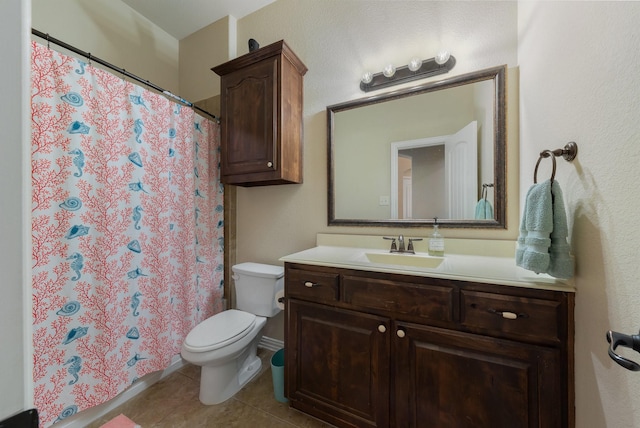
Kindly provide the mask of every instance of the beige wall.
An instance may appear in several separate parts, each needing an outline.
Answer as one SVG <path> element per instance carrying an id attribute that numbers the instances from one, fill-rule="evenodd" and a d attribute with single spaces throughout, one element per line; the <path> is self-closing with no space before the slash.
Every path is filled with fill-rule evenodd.
<path id="1" fill-rule="evenodd" d="M 178 75 L 178 41 L 143 17 L 123 2 L 111 0 L 32 0 L 32 27 L 63 41 L 143 78 L 175 94 L 179 94 Z M 42 43 L 42 39 L 35 39 Z"/>
<path id="2" fill-rule="evenodd" d="M 180 85 L 180 92 L 183 97 L 189 100 L 204 100 L 220 94 L 220 78 L 210 69 L 229 60 L 236 56 L 235 36 L 236 20 L 232 16 L 227 16 L 180 40 L 179 45 Z"/>
<path id="3" fill-rule="evenodd" d="M 571 164 L 559 159 L 557 178 L 562 187 L 568 212 L 571 241 L 576 258 L 576 387 L 577 427 L 640 427 L 640 376 L 612 362 L 608 356 L 605 332 L 610 329 L 636 335 L 640 324 L 640 260 L 639 256 L 640 230 L 638 226 L 640 164 L 640 55 L 637 47 L 640 36 L 640 2 L 519 2 L 519 61 L 521 76 L 521 197 L 531 183 L 535 164 L 541 150 L 562 147 L 567 141 L 576 141 L 579 146 L 578 158 Z M 623 355 L 639 361 L 640 355 L 630 350 L 622 351 Z M 541 165 L 539 174 L 549 174 L 550 165 L 548 161 Z"/>
<path id="4" fill-rule="evenodd" d="M 478 121 L 478 127 L 479 141 L 483 142 L 488 141 L 492 141 L 495 130 L 493 122 L 493 107 L 491 103 L 486 100 L 493 100 L 494 89 L 492 85 L 486 84 L 474 85 L 475 92 L 474 97 L 476 101 L 474 117 L 483 118 Z M 494 154 L 491 147 L 486 144 L 482 144 L 478 154 L 479 176 L 479 186 L 485 183 L 489 184 L 494 182 L 494 175 L 493 171 L 494 159 Z M 514 108 L 517 104 L 517 98 L 512 96 L 509 105 L 512 108 L 506 114 L 517 117 L 518 109 Z M 487 199 L 493 201 L 495 193 L 493 188 L 488 188 Z M 517 78 L 517 70 L 511 70 L 509 78 Z"/>

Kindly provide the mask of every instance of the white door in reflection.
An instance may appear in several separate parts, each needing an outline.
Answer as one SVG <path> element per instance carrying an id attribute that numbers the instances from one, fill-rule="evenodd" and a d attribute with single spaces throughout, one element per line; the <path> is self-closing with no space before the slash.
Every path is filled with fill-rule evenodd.
<path id="1" fill-rule="evenodd" d="M 418 218 L 425 219 L 437 217 L 445 219 L 458 218 L 474 219 L 478 192 L 477 163 L 478 157 L 477 134 L 477 121 L 473 121 L 454 134 L 406 141 L 395 142 L 391 143 L 391 219 L 405 219 Z M 410 188 L 406 189 L 409 182 Z"/>
<path id="2" fill-rule="evenodd" d="M 410 219 L 413 218 L 412 199 L 412 176 L 403 176 L 402 187 L 402 195 L 401 193 L 403 211 L 402 212 L 402 218 Z"/>

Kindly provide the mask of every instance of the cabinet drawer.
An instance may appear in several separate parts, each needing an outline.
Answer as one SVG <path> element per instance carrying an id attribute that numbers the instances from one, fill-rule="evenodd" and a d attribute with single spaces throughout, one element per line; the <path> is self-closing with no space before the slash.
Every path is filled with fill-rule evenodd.
<path id="1" fill-rule="evenodd" d="M 334 302 L 338 300 L 339 292 L 339 274 L 322 272 L 311 271 L 288 268 L 285 274 L 286 293 L 287 297 L 292 297 L 319 302 Z"/>
<path id="2" fill-rule="evenodd" d="M 461 290 L 461 324 L 473 330 L 479 329 L 491 332 L 529 337 L 533 339 L 555 342 L 559 342 L 559 308 L 561 303 L 556 301 L 463 290 Z"/>
<path id="3" fill-rule="evenodd" d="M 354 276 L 343 275 L 343 302 L 361 307 L 381 310 L 392 313 L 409 315 L 424 319 L 444 321 L 453 321 L 454 299 L 455 294 L 453 287 L 440 286 L 366 278 Z"/>

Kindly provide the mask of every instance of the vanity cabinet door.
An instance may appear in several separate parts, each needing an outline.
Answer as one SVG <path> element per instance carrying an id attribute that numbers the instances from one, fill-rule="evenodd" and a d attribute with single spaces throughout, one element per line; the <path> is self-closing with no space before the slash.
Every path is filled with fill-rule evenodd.
<path id="1" fill-rule="evenodd" d="M 390 320 L 386 318 L 297 300 L 291 298 L 288 302 L 287 335 L 287 391 L 290 402 L 293 407 L 341 427 L 389 427 L 389 386 Z"/>
<path id="2" fill-rule="evenodd" d="M 394 325 L 393 346 L 395 353 L 394 373 L 395 385 L 395 395 L 392 403 L 397 427 L 452 427 L 487 428 L 506 427 L 549 428 L 562 426 L 559 350 L 420 325 L 399 322 Z"/>

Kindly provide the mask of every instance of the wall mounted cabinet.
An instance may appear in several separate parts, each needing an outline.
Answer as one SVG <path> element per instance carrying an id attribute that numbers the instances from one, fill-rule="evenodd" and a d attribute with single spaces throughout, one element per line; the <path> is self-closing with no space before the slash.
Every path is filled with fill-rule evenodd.
<path id="1" fill-rule="evenodd" d="M 573 293 L 470 282 L 285 263 L 286 310 L 285 315 L 285 387 L 291 406 L 340 427 L 492 427 L 561 428 L 574 426 L 573 403 Z"/>
<path id="2" fill-rule="evenodd" d="M 279 41 L 239 57 L 212 69 L 221 79 L 221 183 L 246 186 L 301 183 L 303 179 L 302 167 L 303 125 L 303 78 L 307 68 L 284 41 Z"/>

